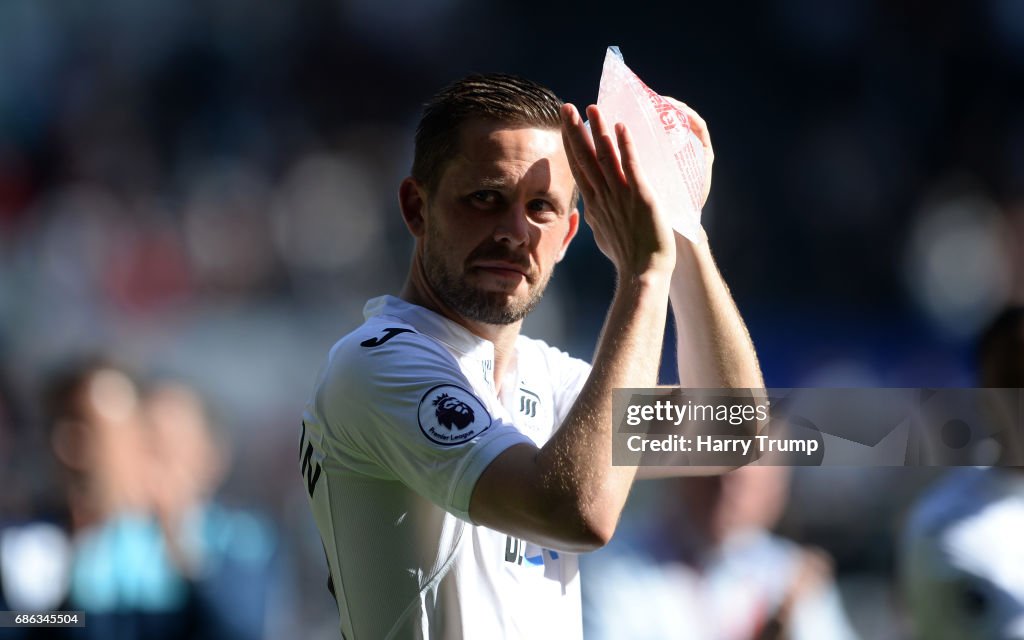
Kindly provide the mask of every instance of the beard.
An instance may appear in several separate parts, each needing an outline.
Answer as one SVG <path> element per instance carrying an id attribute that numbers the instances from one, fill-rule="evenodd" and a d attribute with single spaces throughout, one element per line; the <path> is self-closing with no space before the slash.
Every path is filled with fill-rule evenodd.
<path id="1" fill-rule="evenodd" d="M 457 274 L 450 269 L 441 254 L 444 244 L 441 239 L 435 237 L 428 231 L 421 260 L 426 280 L 436 296 L 447 306 L 468 320 L 485 324 L 506 325 L 518 322 L 531 312 L 540 301 L 553 270 L 543 278 L 532 273 L 525 279 L 530 286 L 526 299 L 518 299 L 503 291 L 485 291 L 470 284 L 465 275 Z M 499 260 L 520 264 L 529 269 L 529 265 L 520 257 L 500 243 L 492 242 L 475 249 L 466 260 L 467 265 L 479 260 Z"/>

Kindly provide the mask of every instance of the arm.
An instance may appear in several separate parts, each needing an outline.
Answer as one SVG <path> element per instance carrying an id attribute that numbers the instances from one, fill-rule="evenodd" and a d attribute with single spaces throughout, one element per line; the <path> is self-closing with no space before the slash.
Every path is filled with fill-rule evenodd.
<path id="1" fill-rule="evenodd" d="M 594 358 L 592 373 L 561 427 L 542 448 L 517 444 L 499 455 L 480 476 L 470 502 L 470 515 L 474 522 L 554 548 L 578 552 L 599 547 L 610 540 L 636 472 L 636 468 L 611 465 L 612 421 L 612 389 L 619 387 L 650 387 L 656 384 L 672 268 L 675 263 L 675 243 L 667 219 L 654 205 L 652 193 L 639 170 L 632 141 L 624 126 L 616 127 L 617 147 L 595 106 L 588 111 L 595 130 L 592 140 L 574 107 L 563 107 L 563 135 L 576 181 L 587 204 L 587 218 L 599 247 L 617 268 L 617 288 Z"/>
<path id="2" fill-rule="evenodd" d="M 746 388 L 763 389 L 764 384 L 755 350 L 743 320 L 715 263 L 705 234 L 701 228 L 701 243 L 693 243 L 681 235 L 675 234 L 677 261 L 671 277 L 670 301 L 676 328 L 676 349 L 680 386 L 684 388 L 711 389 L 718 388 Z M 704 145 L 705 175 L 703 200 L 705 204 L 710 190 L 714 153 L 706 123 L 696 112 L 685 104 L 669 98 L 676 106 L 687 114 L 691 128 Z M 717 467 L 667 466 L 663 467 L 644 466 L 639 470 L 639 477 L 643 479 L 722 473 L 729 469 Z"/>
<path id="3" fill-rule="evenodd" d="M 677 266 L 672 276 L 670 299 L 677 332 L 677 352 L 680 381 L 680 386 L 694 388 L 760 388 L 764 386 L 755 350 L 745 325 L 726 285 L 717 268 L 706 240 L 698 246 L 679 235 L 677 241 Z"/>
<path id="4" fill-rule="evenodd" d="M 764 385 L 755 350 L 745 325 L 712 256 L 706 237 L 697 245 L 677 233 L 676 239 L 677 261 L 672 275 L 670 298 L 677 334 L 677 350 L 680 386 L 694 388 L 760 388 Z M 678 101 L 672 101 L 688 114 L 691 127 L 703 143 L 706 167 L 704 201 L 709 193 L 714 155 L 706 123 L 696 112 Z"/>

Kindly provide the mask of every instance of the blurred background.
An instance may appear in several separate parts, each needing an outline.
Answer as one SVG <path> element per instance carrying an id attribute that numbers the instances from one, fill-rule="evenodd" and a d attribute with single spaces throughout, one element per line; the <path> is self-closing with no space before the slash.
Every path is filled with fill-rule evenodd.
<path id="1" fill-rule="evenodd" d="M 412 245 L 395 205 L 397 186 L 411 166 L 413 132 L 422 103 L 441 86 L 471 71 L 506 71 L 536 79 L 579 106 L 595 101 L 605 46 L 620 45 L 627 64 L 656 91 L 686 101 L 708 121 L 716 153 L 713 189 L 703 217 L 717 260 L 754 337 L 768 386 L 971 386 L 976 378 L 971 356 L 975 336 L 1001 307 L 1024 296 L 1024 4 L 1014 0 L 771 0 L 754 3 L 592 3 L 572 9 L 534 0 L 313 0 L 301 3 L 159 0 L 70 3 L 47 0 L 0 1 L 0 388 L 0 526 L 46 521 L 68 530 L 61 459 L 54 454 L 51 410 L 40 401 L 56 370 L 83 355 L 105 353 L 136 375 L 145 398 L 153 380 L 178 379 L 198 393 L 227 453 L 216 500 L 259 521 L 278 594 L 269 600 L 265 637 L 334 637 L 338 616 L 327 590 L 323 553 L 300 480 L 297 455 L 301 409 L 329 345 L 360 323 L 365 299 L 400 288 Z M 777 531 L 830 552 L 846 612 L 864 638 L 901 637 L 905 630 L 892 580 L 895 544 L 907 506 L 936 475 L 919 469 L 837 469 L 796 470 Z M 584 230 L 526 330 L 588 360 L 611 295 L 613 272 Z M 663 488 L 641 487 L 631 507 L 640 521 Z"/>

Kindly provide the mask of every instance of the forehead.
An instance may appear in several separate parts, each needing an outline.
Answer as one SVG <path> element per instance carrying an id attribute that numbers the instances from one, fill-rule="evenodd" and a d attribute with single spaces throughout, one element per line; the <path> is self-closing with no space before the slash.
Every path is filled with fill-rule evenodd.
<path id="1" fill-rule="evenodd" d="M 459 182 L 485 179 L 510 182 L 525 180 L 538 183 L 537 188 L 570 195 L 574 186 L 573 180 L 564 149 L 560 130 L 553 128 L 539 128 L 512 125 L 488 120 L 473 119 L 460 126 L 457 151 L 445 170 L 444 178 Z"/>

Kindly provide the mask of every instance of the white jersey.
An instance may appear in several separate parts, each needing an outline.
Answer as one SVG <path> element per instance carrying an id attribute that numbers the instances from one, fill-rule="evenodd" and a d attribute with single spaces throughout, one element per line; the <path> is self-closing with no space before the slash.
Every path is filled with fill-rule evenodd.
<path id="1" fill-rule="evenodd" d="M 665 539 L 680 532 L 659 531 L 629 542 L 619 540 L 586 558 L 583 592 L 586 637 L 591 640 L 739 640 L 759 637 L 767 621 L 778 613 L 800 573 L 804 552 L 794 543 L 758 528 L 733 532 L 716 550 L 701 557 L 699 569 L 673 558 L 675 541 Z M 857 640 L 856 634 L 848 622 L 835 583 L 830 580 L 818 588 L 808 590 L 794 601 L 785 622 L 786 636 L 792 640 Z"/>
<path id="2" fill-rule="evenodd" d="M 915 509 L 907 526 L 902 557 L 903 585 L 917 629 L 917 637 L 933 640 L 972 638 L 983 639 L 1024 639 L 1024 479 L 1024 475 L 1007 469 L 972 469 L 955 470 L 929 493 Z"/>
<path id="3" fill-rule="evenodd" d="M 506 448 L 523 442 L 543 445 L 562 422 L 590 372 L 589 365 L 543 343 L 520 336 L 516 343 L 515 362 L 499 395 L 493 386 L 494 345 L 435 313 L 386 295 L 366 303 L 366 323 L 333 346 L 303 416 L 300 463 L 314 515 L 324 543 L 344 638 L 581 638 L 582 630 L 577 556 L 547 549 L 472 523 L 468 513 L 473 487 L 484 469 Z"/>

